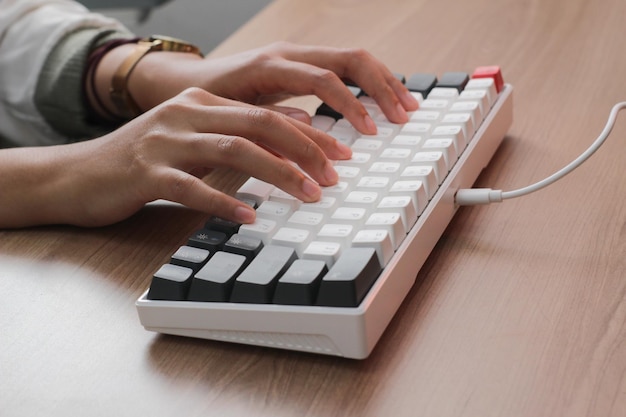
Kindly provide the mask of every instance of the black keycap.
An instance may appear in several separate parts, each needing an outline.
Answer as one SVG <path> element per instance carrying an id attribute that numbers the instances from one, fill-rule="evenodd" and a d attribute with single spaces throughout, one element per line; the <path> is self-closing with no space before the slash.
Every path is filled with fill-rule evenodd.
<path id="1" fill-rule="evenodd" d="M 225 233 L 229 237 L 238 232 L 241 225 L 238 223 L 223 219 L 219 217 L 213 216 L 206 223 L 205 228 L 211 230 Z"/>
<path id="2" fill-rule="evenodd" d="M 328 269 L 324 261 L 302 260 L 300 259 L 293 262 L 291 266 L 279 280 L 275 290 L 273 302 L 277 304 L 310 305 L 314 304 L 318 290 L 320 279 L 327 273 Z"/>
<path id="3" fill-rule="evenodd" d="M 211 255 L 209 250 L 187 246 L 182 246 L 171 256 L 170 264 L 186 267 L 191 269 L 195 272 L 199 270 L 204 265 Z"/>
<path id="4" fill-rule="evenodd" d="M 464 89 L 470 78 L 468 73 L 461 72 L 445 72 L 441 77 L 437 83 L 436 87 L 449 88 L 456 88 L 460 92 Z"/>
<path id="5" fill-rule="evenodd" d="M 367 293 L 371 286 L 376 280 L 382 269 L 374 248 L 349 248 L 342 253 L 338 260 L 331 268 L 327 274 L 322 279 L 316 304 L 326 306 L 349 307 L 354 307 L 358 306 Z"/>
<path id="6" fill-rule="evenodd" d="M 405 74 L 397 73 L 393 73 L 394 77 L 400 81 L 404 84 L 406 83 L 406 79 L 404 75 Z M 363 90 L 361 90 L 361 93 L 356 97 L 364 96 L 368 96 L 368 94 Z"/>
<path id="7" fill-rule="evenodd" d="M 261 250 L 257 256 L 244 270 L 235 281 L 232 292 L 231 299 L 232 302 L 252 303 L 272 303 L 273 294 L 277 281 L 297 258 L 294 249 L 286 247 L 267 245 Z"/>
<path id="8" fill-rule="evenodd" d="M 260 239 L 249 236 L 238 234 L 234 234 L 224 245 L 224 251 L 241 255 L 246 257 L 249 262 L 260 252 L 263 247 L 263 243 Z"/>
<path id="9" fill-rule="evenodd" d="M 148 294 L 148 299 L 155 300 L 162 300 L 181 301 L 186 299 L 193 271 L 189 268 L 169 264 L 165 264 L 154 274 Z"/>
<path id="10" fill-rule="evenodd" d="M 191 301 L 224 302 L 228 302 L 234 281 L 244 266 L 247 260 L 244 256 L 226 252 L 217 252 L 207 263 L 201 270 L 197 272 L 192 281 L 190 286 L 188 298 Z"/>
<path id="11" fill-rule="evenodd" d="M 327 116 L 331 117 L 336 120 L 343 118 L 342 114 L 338 112 L 328 105 L 324 103 L 323 103 L 317 108 L 316 113 L 316 115 L 320 115 Z"/>
<path id="12" fill-rule="evenodd" d="M 424 98 L 427 98 L 428 95 L 437 82 L 437 78 L 435 75 L 422 73 L 417 73 L 412 75 L 406 80 L 405 85 L 409 91 L 421 93 Z"/>
<path id="13" fill-rule="evenodd" d="M 188 240 L 187 245 L 190 246 L 209 250 L 212 254 L 213 253 L 221 249 L 222 245 L 226 242 L 228 238 L 225 233 L 207 229 L 200 229 L 193 234 Z"/>

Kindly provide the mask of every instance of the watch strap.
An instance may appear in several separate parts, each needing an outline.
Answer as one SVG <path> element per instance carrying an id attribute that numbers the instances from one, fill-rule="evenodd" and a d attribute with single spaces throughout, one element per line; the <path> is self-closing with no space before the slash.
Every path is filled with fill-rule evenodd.
<path id="1" fill-rule="evenodd" d="M 189 53 L 193 53 L 202 56 L 200 50 L 195 46 L 182 41 L 175 40 L 170 38 L 152 38 L 139 41 L 135 49 L 120 65 L 115 72 L 112 78 L 110 92 L 110 97 L 119 115 L 130 120 L 142 113 L 141 109 L 133 98 L 128 89 L 128 79 L 134 69 L 140 60 L 148 53 L 154 51 L 168 51 Z"/>

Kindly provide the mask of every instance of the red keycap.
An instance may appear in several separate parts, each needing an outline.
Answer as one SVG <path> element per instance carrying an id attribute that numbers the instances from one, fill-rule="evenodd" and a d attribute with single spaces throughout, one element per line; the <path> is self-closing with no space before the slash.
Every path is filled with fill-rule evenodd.
<path id="1" fill-rule="evenodd" d="M 502 75 L 501 70 L 499 66 L 483 66 L 481 67 L 477 67 L 472 75 L 472 78 L 493 78 L 494 80 L 495 86 L 498 93 L 503 89 L 504 84 Z"/>

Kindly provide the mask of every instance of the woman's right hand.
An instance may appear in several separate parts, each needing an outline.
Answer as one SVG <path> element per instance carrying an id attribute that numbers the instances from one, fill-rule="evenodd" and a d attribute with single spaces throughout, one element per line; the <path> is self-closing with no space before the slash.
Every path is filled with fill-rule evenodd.
<path id="1" fill-rule="evenodd" d="M 219 97 L 197 88 L 192 88 L 165 102 L 106 136 L 89 141 L 46 148 L 25 148 L 0 151 L 0 162 L 7 162 L 2 169 L 22 170 L 12 178 L 24 178 L 27 184 L 6 184 L 13 192 L 13 207 L 6 206 L 0 209 L 0 226 L 18 227 L 37 224 L 62 223 L 84 226 L 101 226 L 117 222 L 132 215 L 147 203 L 159 199 L 168 200 L 233 221 L 248 223 L 254 221 L 255 213 L 249 206 L 211 187 L 200 179 L 213 168 L 222 167 L 233 169 L 273 184 L 304 201 L 316 201 L 321 195 L 320 185 L 332 185 L 338 180 L 331 161 L 351 157 L 350 149 L 309 125 L 274 111 Z M 28 151 L 39 154 L 30 165 L 11 166 L 11 160 L 28 160 Z"/>

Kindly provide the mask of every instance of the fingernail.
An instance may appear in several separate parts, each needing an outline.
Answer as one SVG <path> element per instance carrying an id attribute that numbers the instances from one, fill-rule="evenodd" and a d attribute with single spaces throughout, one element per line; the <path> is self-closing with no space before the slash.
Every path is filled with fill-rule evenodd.
<path id="1" fill-rule="evenodd" d="M 332 164 L 329 162 L 327 162 L 326 167 L 325 173 L 325 177 L 328 183 L 330 184 L 334 184 L 336 183 L 338 179 L 338 175 Z"/>
<path id="2" fill-rule="evenodd" d="M 377 127 L 373 119 L 368 115 L 367 114 L 364 118 L 364 122 L 367 129 L 367 133 L 374 134 L 376 134 L 377 130 Z"/>
<path id="3" fill-rule="evenodd" d="M 336 144 L 338 149 L 341 154 L 342 155 L 347 158 L 350 158 L 352 154 L 352 149 L 344 143 L 337 141 Z"/>
<path id="4" fill-rule="evenodd" d="M 287 116 L 302 122 L 310 125 L 311 123 L 311 119 L 309 115 L 306 112 L 302 111 L 292 111 L 287 113 Z"/>
<path id="5" fill-rule="evenodd" d="M 237 206 L 234 212 L 234 216 L 237 222 L 244 224 L 253 223 L 256 217 L 256 213 L 252 207 L 246 206 Z"/>
<path id="6" fill-rule="evenodd" d="M 408 121 L 408 117 L 407 112 L 404 108 L 400 103 L 397 103 L 396 107 L 396 111 L 399 117 L 399 121 L 400 123 L 404 123 Z"/>
<path id="7" fill-rule="evenodd" d="M 312 199 L 316 199 L 320 196 L 321 191 L 320 187 L 314 182 L 307 178 L 303 181 L 302 190 L 304 194 Z"/>

